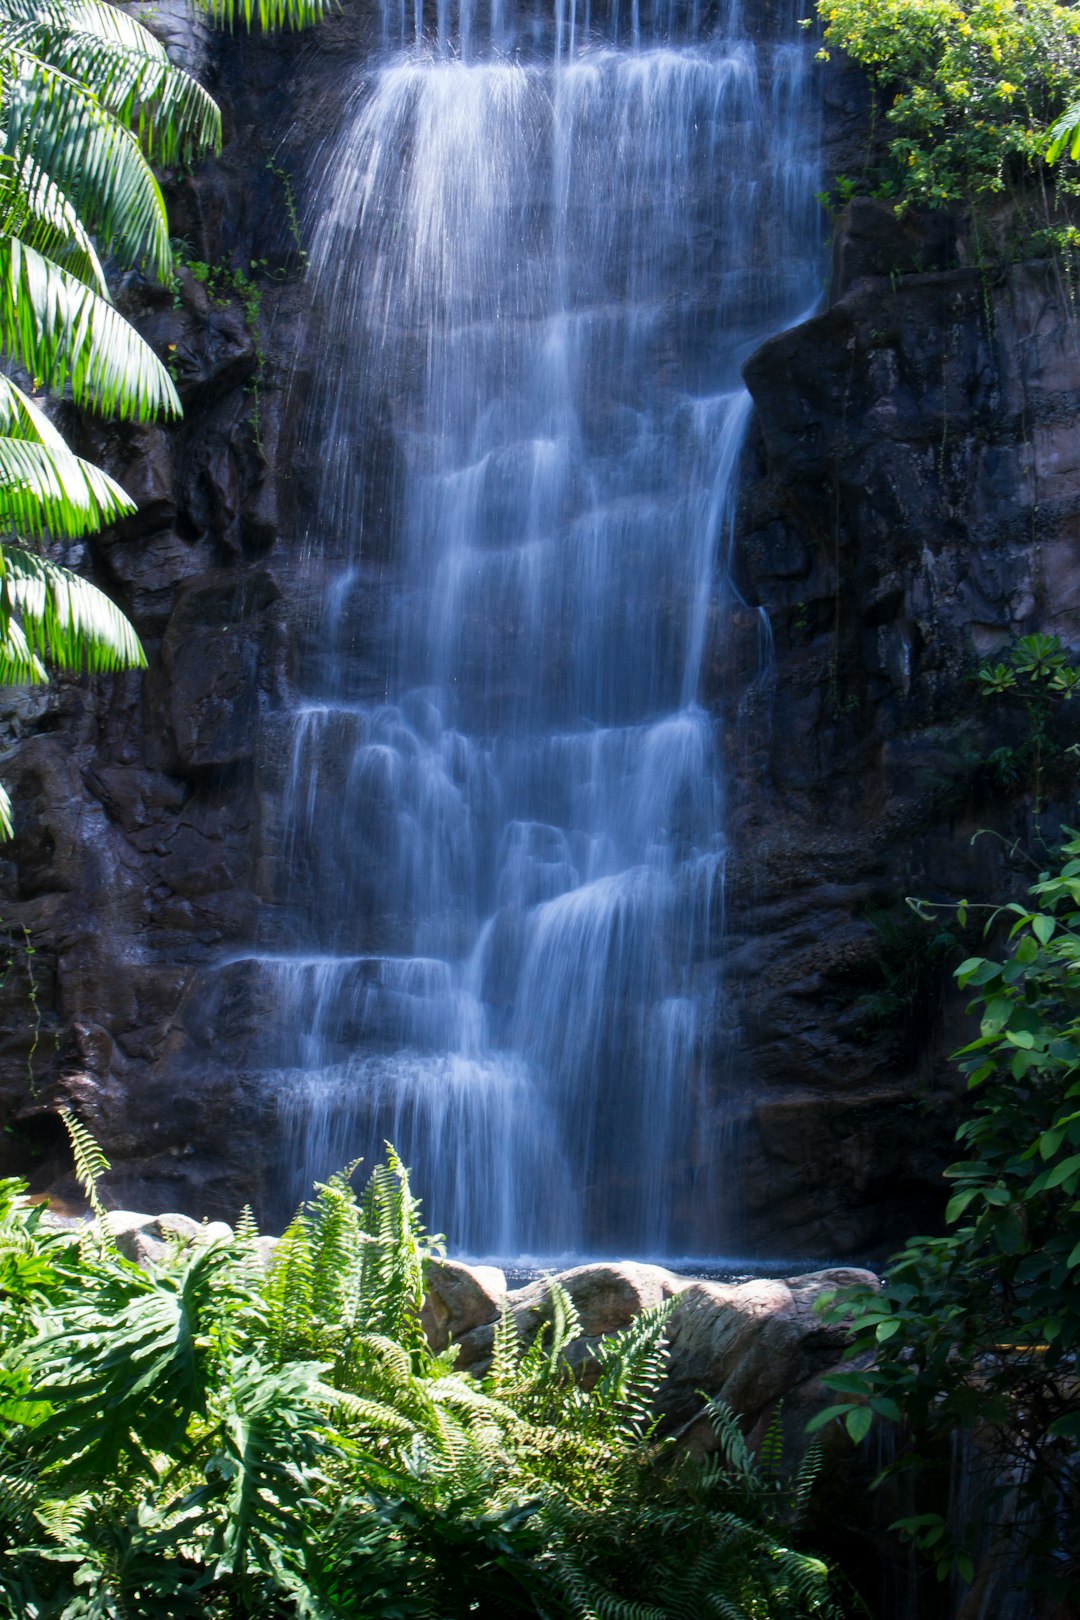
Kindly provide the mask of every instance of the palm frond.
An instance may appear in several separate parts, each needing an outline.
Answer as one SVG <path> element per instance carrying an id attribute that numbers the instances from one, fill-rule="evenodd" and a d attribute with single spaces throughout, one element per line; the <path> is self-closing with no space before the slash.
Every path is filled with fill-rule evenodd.
<path id="1" fill-rule="evenodd" d="M 0 374 L 0 527 L 40 536 L 45 530 L 59 536 L 77 538 L 134 511 L 134 505 L 117 483 L 93 464 L 75 456 L 41 410 L 7 378 Z"/>
<path id="2" fill-rule="evenodd" d="M 216 25 L 232 27 L 239 19 L 250 32 L 255 22 L 262 30 L 302 29 L 317 23 L 340 9 L 337 0 L 193 0 L 196 9 L 209 17 Z"/>
<path id="3" fill-rule="evenodd" d="M 67 452 L 61 460 L 41 444 L 0 436 L 0 527 L 38 535 L 46 531 L 75 539 L 135 510 L 119 486 L 96 466 Z"/>
<path id="4" fill-rule="evenodd" d="M 134 18 L 102 0 L 24 0 L 7 8 L 14 24 L 10 39 L 63 73 L 91 87 L 102 107 L 136 133 L 149 157 L 162 166 L 192 161 L 221 147 L 221 117 L 215 101 L 193 77 L 172 64 L 162 44 Z"/>
<path id="5" fill-rule="evenodd" d="M 70 200 L 56 183 L 27 156 L 16 162 L 4 155 L 0 160 L 0 237 L 17 236 L 107 299 L 109 295 L 103 268 L 91 237 Z"/>
<path id="6" fill-rule="evenodd" d="M 41 684 L 47 683 L 48 674 L 40 659 L 30 645 L 21 624 L 8 617 L 0 637 L 0 684 L 6 685 Z"/>
<path id="7" fill-rule="evenodd" d="M 16 237 L 0 238 L 0 340 L 33 377 L 57 392 L 69 383 L 75 402 L 121 418 L 180 414 L 181 406 L 166 368 L 132 326 L 96 291 Z"/>
<path id="8" fill-rule="evenodd" d="M 75 78 L 49 66 L 33 54 L 10 43 L 0 50 L 0 75 L 4 79 L 5 105 L 4 153 L 16 164 L 28 158 L 54 182 L 72 202 L 85 226 L 131 264 L 146 258 L 155 275 L 164 279 L 171 266 L 167 217 L 161 190 L 136 135 L 102 105 L 94 93 Z"/>
<path id="9" fill-rule="evenodd" d="M 106 673 L 146 666 L 145 655 L 132 625 L 110 598 L 84 578 L 40 556 L 9 544 L 4 549 L 3 593 L 9 612 L 16 613 L 29 642 L 42 658 L 48 657 L 61 670 Z"/>

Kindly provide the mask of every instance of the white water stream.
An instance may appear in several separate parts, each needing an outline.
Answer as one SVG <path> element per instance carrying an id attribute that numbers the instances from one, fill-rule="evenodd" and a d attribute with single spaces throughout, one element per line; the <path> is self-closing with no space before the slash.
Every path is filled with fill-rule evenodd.
<path id="1" fill-rule="evenodd" d="M 442 0 L 425 36 L 411 0 L 387 0 L 382 59 L 359 70 L 342 127 L 321 153 L 309 274 L 326 342 L 316 428 L 326 467 L 322 504 L 312 516 L 312 553 L 339 557 L 326 596 L 318 671 L 292 712 L 282 818 L 289 871 L 290 947 L 248 959 L 274 1012 L 263 1043 L 298 1197 L 312 1179 L 389 1138 L 414 1169 L 430 1224 L 471 1253 L 717 1252 L 725 1173 L 724 1045 L 734 1022 L 723 988 L 724 791 L 718 715 L 701 704 L 703 669 L 722 652 L 733 484 L 750 412 L 739 366 L 760 342 L 814 307 L 820 276 L 813 52 L 794 25 L 753 38 L 736 7 L 705 25 L 679 5 L 598 10 L 560 0 L 557 14 L 454 11 Z M 373 517 L 374 442 L 393 459 L 394 506 Z M 381 632 L 366 645 L 375 549 Z"/>

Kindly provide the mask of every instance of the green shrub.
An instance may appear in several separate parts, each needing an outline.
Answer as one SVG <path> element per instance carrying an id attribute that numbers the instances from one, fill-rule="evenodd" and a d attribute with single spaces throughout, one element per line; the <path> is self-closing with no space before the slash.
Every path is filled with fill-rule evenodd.
<path id="1" fill-rule="evenodd" d="M 813 1426 L 841 1417 L 855 1440 L 862 1440 L 876 1416 L 908 1429 L 899 1466 L 918 1477 L 921 1508 L 900 1526 L 933 1557 L 943 1578 L 954 1568 L 969 1581 L 979 1545 L 1004 1559 L 1026 1559 L 1032 1581 L 1073 1590 L 1080 1575 L 1080 1384 L 1077 1374 L 1080 1326 L 1080 834 L 1071 835 L 1056 867 L 1041 874 L 1027 906 L 1012 902 L 993 914 L 1011 923 L 1006 954 L 969 957 L 955 971 L 960 985 L 973 991 L 980 1033 L 955 1056 L 975 1099 L 972 1113 L 956 1134 L 964 1156 L 945 1172 L 956 1187 L 947 1210 L 948 1235 L 915 1238 L 891 1261 L 881 1291 L 847 1291 L 828 1308 L 837 1321 L 853 1313 L 852 1370 L 828 1379 L 840 1398 Z M 945 1507 L 956 1436 L 971 1435 L 974 1477 L 966 1513 L 949 1515 Z"/>
<path id="2" fill-rule="evenodd" d="M 392 1153 L 357 1201 L 347 1172 L 330 1179 L 292 1221 L 264 1275 L 250 1215 L 228 1242 L 171 1251 L 162 1264 L 143 1271 L 118 1255 L 100 1219 L 75 1236 L 47 1231 L 17 1182 L 0 1182 L 0 1614 L 15 1620 L 238 1620 L 242 1617 L 389 1620 L 467 1616 L 650 1620 L 685 1615 L 771 1620 L 837 1615 L 826 1565 L 791 1547 L 814 1467 L 789 1483 L 778 1470 L 775 1443 L 756 1464 L 726 1408 L 711 1408 L 721 1447 L 711 1460 L 694 1461 L 657 1436 L 650 1403 L 663 1371 L 666 1308 L 648 1313 L 597 1347 L 589 1381 L 574 1376 L 564 1352 L 581 1328 L 568 1295 L 553 1285 L 548 1323 L 525 1350 L 508 1312 L 497 1326 L 492 1364 L 481 1380 L 454 1370 L 454 1352 L 432 1353 L 419 1323 L 429 1252 L 405 1170 Z M 103 1162 L 91 1140 L 72 1123 L 79 1171 L 92 1197 Z"/>
<path id="3" fill-rule="evenodd" d="M 1076 99 L 1080 78 L 1080 12 L 1051 0 L 818 0 L 818 12 L 824 24 L 825 53 L 838 48 L 865 68 L 886 107 L 888 170 L 881 180 L 884 193 L 937 206 L 1002 190 L 1006 183 L 1044 161 L 1047 128 Z M 1062 168 L 1067 181 L 1078 173 L 1075 163 L 1066 162 Z"/>

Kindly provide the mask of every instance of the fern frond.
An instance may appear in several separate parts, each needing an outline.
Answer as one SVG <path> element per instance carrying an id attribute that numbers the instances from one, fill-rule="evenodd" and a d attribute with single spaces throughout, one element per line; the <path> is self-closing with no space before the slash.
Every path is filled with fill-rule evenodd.
<path id="1" fill-rule="evenodd" d="M 793 1486 L 792 1496 L 795 1522 L 799 1526 L 805 1521 L 811 1496 L 823 1463 L 823 1450 L 820 1440 L 815 1438 L 806 1450 Z"/>
<path id="2" fill-rule="evenodd" d="M 708 1402 L 705 1409 L 714 1432 L 720 1444 L 720 1454 L 729 1470 L 738 1475 L 751 1478 L 755 1474 L 754 1463 L 738 1420 L 730 1406 L 720 1398 L 714 1398 Z"/>
<path id="3" fill-rule="evenodd" d="M 593 1353 L 599 1372 L 590 1397 L 590 1407 L 594 1414 L 605 1413 L 627 1439 L 639 1438 L 655 1426 L 651 1403 L 663 1379 L 667 1361 L 665 1329 L 678 1300 L 674 1298 L 642 1312 L 623 1330 L 600 1340 Z"/>
<path id="4" fill-rule="evenodd" d="M 770 1420 L 758 1449 L 757 1464 L 759 1471 L 768 1479 L 779 1479 L 783 1460 L 783 1402 L 778 1402 Z"/>
<path id="5" fill-rule="evenodd" d="M 106 1225 L 106 1213 L 98 1192 L 98 1181 L 112 1167 L 90 1131 L 68 1108 L 58 1110 L 69 1140 L 74 1162 L 76 1175 L 84 1191 L 88 1203 L 101 1225 Z"/>
<path id="6" fill-rule="evenodd" d="M 32 1472 L 11 1473 L 6 1470 L 0 1471 L 0 1520 L 20 1528 L 30 1517 L 39 1498 L 39 1485 Z"/>
<path id="7" fill-rule="evenodd" d="M 357 1330 L 383 1332 L 407 1346 L 418 1367 L 428 1364 L 431 1354 L 420 1320 L 425 1291 L 425 1261 L 435 1250 L 435 1240 L 424 1237 L 419 1201 L 412 1194 L 408 1172 L 389 1142 L 386 1146 L 387 1162 L 374 1168 L 360 1204 L 359 1227 L 368 1240 L 361 1250 L 356 1324 Z"/>
<path id="8" fill-rule="evenodd" d="M 338 1413 L 354 1424 L 358 1424 L 378 1437 L 411 1438 L 417 1434 L 417 1426 L 411 1419 L 389 1404 L 361 1396 L 351 1391 L 341 1389 L 321 1382 L 312 1386 L 314 1392 L 324 1402 L 331 1413 Z"/>
<path id="9" fill-rule="evenodd" d="M 514 1314 L 508 1303 L 504 1302 L 494 1328 L 493 1347 L 491 1363 L 482 1381 L 483 1387 L 494 1393 L 507 1388 L 516 1382 L 522 1348 Z"/>
<path id="10" fill-rule="evenodd" d="M 314 1266 L 308 1221 L 302 1208 L 279 1239 L 263 1283 L 262 1294 L 271 1348 L 279 1356 L 293 1353 L 311 1344 L 314 1330 L 312 1303 L 314 1295 Z"/>
<path id="11" fill-rule="evenodd" d="M 79 1540 L 83 1532 L 90 1514 L 95 1510 L 96 1504 L 90 1493 L 85 1492 L 64 1498 L 52 1498 L 41 1501 L 34 1510 L 34 1515 L 45 1530 L 53 1539 L 61 1544 Z"/>

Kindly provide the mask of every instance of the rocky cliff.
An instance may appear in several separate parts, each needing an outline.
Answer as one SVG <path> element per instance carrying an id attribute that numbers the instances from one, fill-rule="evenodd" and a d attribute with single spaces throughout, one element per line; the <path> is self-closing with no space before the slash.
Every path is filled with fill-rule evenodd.
<path id="1" fill-rule="evenodd" d="M 995 730 L 969 679 L 976 658 L 1020 630 L 1051 628 L 1074 640 L 1080 551 L 1080 342 L 1055 263 L 988 256 L 954 220 L 898 221 L 886 205 L 857 200 L 837 219 L 827 308 L 752 356 L 745 370 L 755 407 L 732 565 L 743 605 L 716 617 L 710 695 L 723 722 L 732 780 L 732 879 L 722 952 L 741 1033 L 716 1080 L 739 1122 L 739 1244 L 805 1254 L 871 1253 L 934 1217 L 955 1110 L 946 1063 L 956 1012 L 942 992 L 949 951 L 903 908 L 904 894 L 973 899 L 1019 881 L 994 843 L 970 836 L 989 821 L 1012 836 L 1025 832 L 1023 810 L 1010 810 L 986 768 Z M 310 41 L 217 41 L 173 31 L 176 45 L 201 57 L 228 115 L 223 159 L 171 185 L 172 219 L 187 264 L 174 291 L 126 278 L 123 301 L 175 370 L 187 416 L 177 428 L 71 424 L 139 501 L 137 517 L 68 556 L 114 593 L 143 636 L 151 666 L 144 678 L 58 681 L 42 692 L 4 694 L 0 768 L 13 791 L 18 836 L 0 855 L 7 965 L 0 1009 L 0 1169 L 64 1192 L 66 1151 L 55 1107 L 71 1102 L 109 1150 L 125 1200 L 232 1216 L 238 1195 L 268 1207 L 276 1149 L 264 1099 L 235 1059 L 237 1029 L 260 1010 L 205 993 L 205 970 L 272 930 L 283 852 L 274 837 L 274 718 L 311 643 L 307 519 L 324 472 L 316 435 L 297 435 L 313 355 L 297 346 L 306 308 L 295 189 L 320 136 L 327 87 L 377 26 L 354 11 Z M 845 167 L 866 126 L 859 80 L 828 67 L 825 94 L 831 168 Z M 380 545 L 389 543 L 390 456 L 371 515 L 371 636 L 377 636 Z"/>

